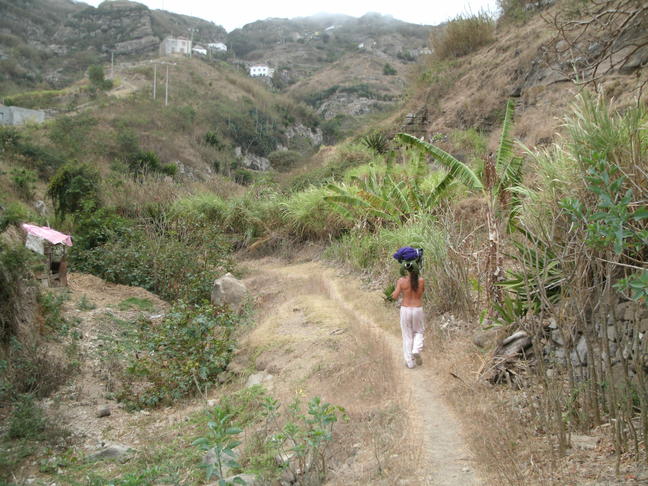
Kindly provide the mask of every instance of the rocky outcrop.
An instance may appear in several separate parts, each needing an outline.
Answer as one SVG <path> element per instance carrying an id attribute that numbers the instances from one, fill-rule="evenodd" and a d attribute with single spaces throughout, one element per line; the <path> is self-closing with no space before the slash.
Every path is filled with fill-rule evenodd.
<path id="1" fill-rule="evenodd" d="M 300 123 L 288 127 L 285 134 L 287 139 L 291 140 L 297 137 L 299 137 L 310 140 L 311 144 L 314 146 L 320 146 L 323 142 L 323 135 L 322 130 L 318 128 L 314 129 L 314 130 Z"/>

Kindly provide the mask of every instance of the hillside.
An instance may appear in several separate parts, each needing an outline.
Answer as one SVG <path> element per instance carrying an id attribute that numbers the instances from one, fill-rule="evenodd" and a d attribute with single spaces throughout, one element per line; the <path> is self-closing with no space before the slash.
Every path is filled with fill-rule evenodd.
<path id="1" fill-rule="evenodd" d="M 431 27 L 409 24 L 380 14 L 368 14 L 359 18 L 323 14 L 313 17 L 289 19 L 271 19 L 255 22 L 233 31 L 228 36 L 228 43 L 237 57 L 249 62 L 264 62 L 275 68 L 275 84 L 315 107 L 324 118 L 331 119 L 337 115 L 350 116 L 381 111 L 396 106 L 413 65 L 426 51 Z"/>
<path id="2" fill-rule="evenodd" d="M 83 3 L 70 0 L 32 0 L 21 2 L 2 0 L 0 4 L 0 96 L 29 88 L 62 88 L 82 77 L 89 65 L 103 63 L 110 60 L 112 53 L 120 60 L 155 56 L 159 49 L 160 40 L 169 35 L 189 37 L 189 29 L 198 29 L 195 35 L 196 42 L 213 42 L 225 40 L 226 32 L 222 27 L 200 19 L 157 10 L 153 11 L 141 4 L 125 0 L 105 2 L 95 8 Z"/>

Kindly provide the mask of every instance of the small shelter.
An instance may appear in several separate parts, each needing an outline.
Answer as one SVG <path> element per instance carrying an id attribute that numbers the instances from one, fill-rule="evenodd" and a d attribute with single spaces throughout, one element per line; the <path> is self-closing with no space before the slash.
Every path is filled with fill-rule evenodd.
<path id="1" fill-rule="evenodd" d="M 30 224 L 22 224 L 22 227 L 26 234 L 25 246 L 29 249 L 43 256 L 44 258 L 44 271 L 37 277 L 45 287 L 52 287 L 67 286 L 67 247 L 72 247 L 72 240 L 71 236 L 57 231 L 46 226 L 43 227 Z"/>

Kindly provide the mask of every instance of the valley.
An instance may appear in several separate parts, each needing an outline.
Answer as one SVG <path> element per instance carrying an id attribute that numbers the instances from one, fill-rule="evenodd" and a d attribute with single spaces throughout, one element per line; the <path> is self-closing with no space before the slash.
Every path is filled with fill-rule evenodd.
<path id="1" fill-rule="evenodd" d="M 596 485 L 645 483 L 648 427 L 648 229 L 648 116 L 645 93 L 648 59 L 648 8 L 637 0 L 529 2 L 502 0 L 498 18 L 482 13 L 462 14 L 439 26 L 413 25 L 379 14 L 259 20 L 229 33 L 214 23 L 119 0 L 93 7 L 66 0 L 0 1 L 0 141 L 0 486 L 254 485 Z M 410 370 L 404 365 L 398 306 L 391 297 L 396 279 L 409 271 L 391 256 L 404 245 L 421 249 L 426 327 L 422 364 Z M 220 45 L 204 54 L 161 55 L 160 42 L 190 33 L 196 45 Z M 26 235 L 25 222 L 71 235 L 72 247 L 43 243 L 43 254 Z M 43 115 L 21 124 L 22 108 Z M 268 74 L 252 77 L 252 66 Z"/>

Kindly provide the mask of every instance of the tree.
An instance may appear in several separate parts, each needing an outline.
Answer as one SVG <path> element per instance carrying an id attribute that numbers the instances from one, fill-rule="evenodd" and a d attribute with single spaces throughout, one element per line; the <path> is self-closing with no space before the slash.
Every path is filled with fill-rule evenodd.
<path id="1" fill-rule="evenodd" d="M 570 4 L 557 11 L 553 18 L 547 20 L 555 29 L 556 33 L 549 43 L 544 46 L 547 62 L 578 84 L 596 84 L 602 76 L 613 71 L 630 72 L 640 68 L 648 45 L 648 37 L 644 35 L 648 27 L 648 4 L 643 0 L 591 0 L 587 2 L 580 2 L 575 11 Z M 648 80 L 644 80 L 642 88 Z"/>
<path id="2" fill-rule="evenodd" d="M 91 65 L 88 69 L 88 77 L 93 86 L 98 89 L 103 90 L 107 90 L 113 88 L 113 82 L 110 80 L 106 80 L 104 73 L 103 66 L 99 65 Z"/>
<path id="3" fill-rule="evenodd" d="M 47 191 L 47 195 L 51 198 L 54 206 L 55 214 L 58 219 L 64 219 L 66 215 L 77 213 L 83 210 L 87 203 L 96 207 L 99 205 L 99 190 L 100 176 L 97 170 L 86 164 L 68 163 L 61 167 L 50 181 Z"/>

